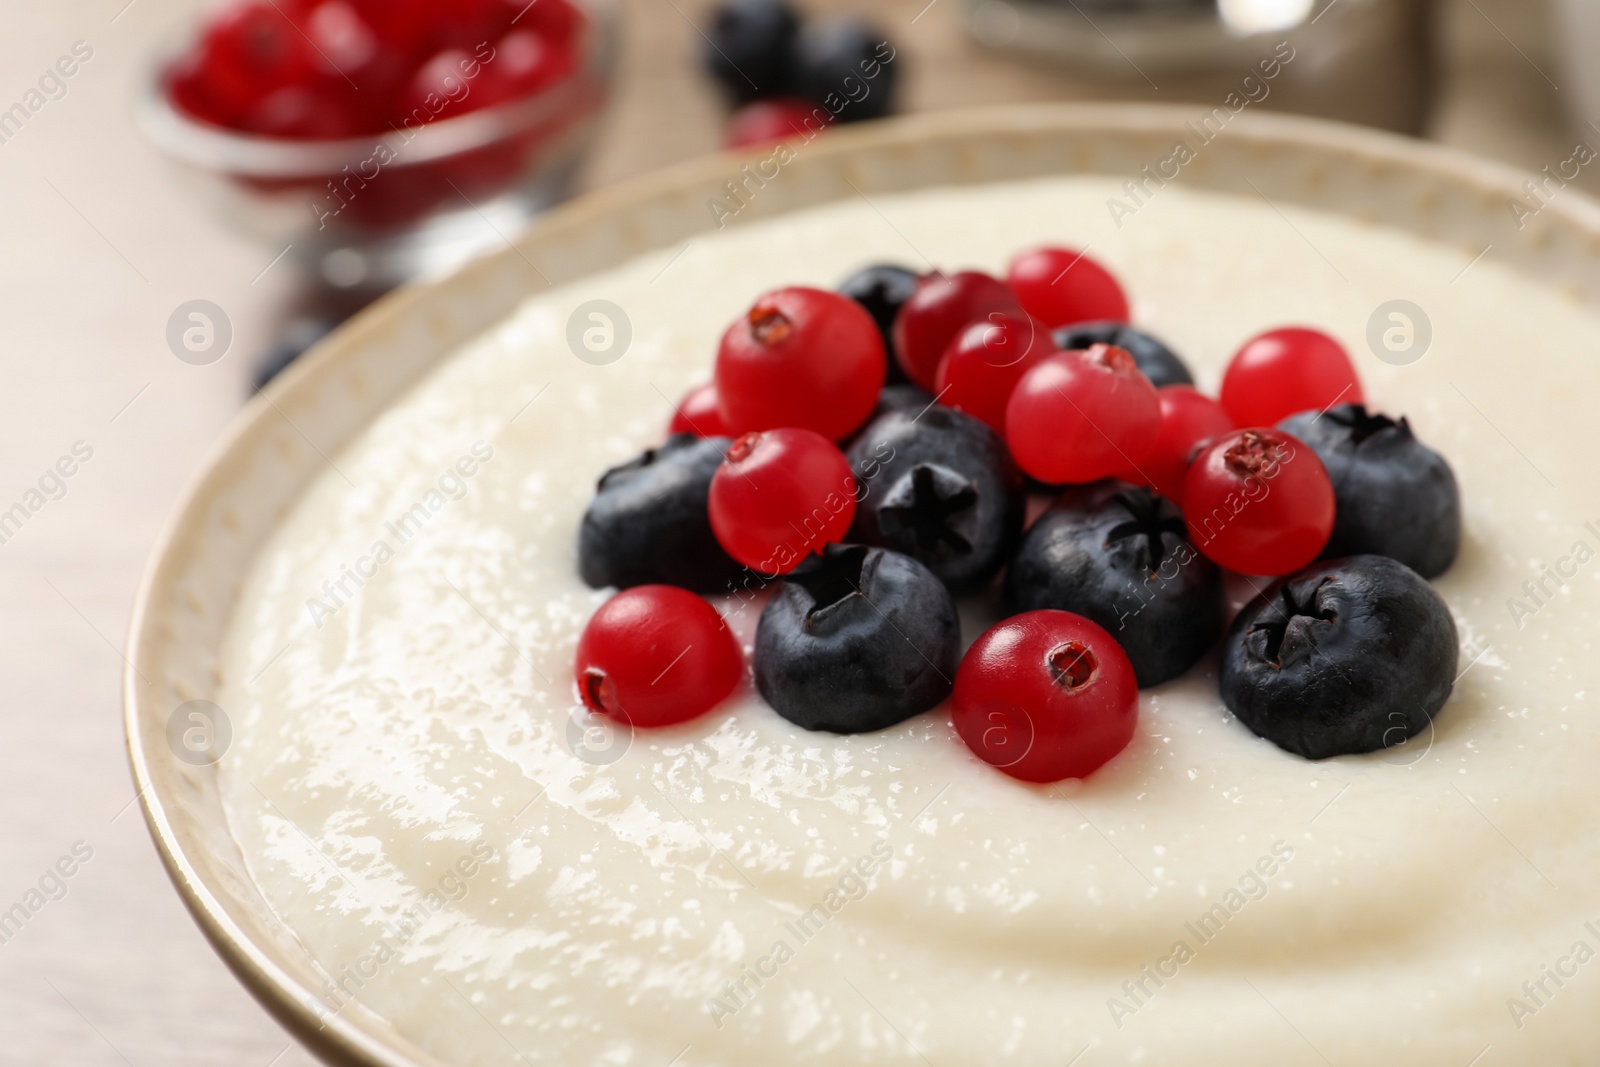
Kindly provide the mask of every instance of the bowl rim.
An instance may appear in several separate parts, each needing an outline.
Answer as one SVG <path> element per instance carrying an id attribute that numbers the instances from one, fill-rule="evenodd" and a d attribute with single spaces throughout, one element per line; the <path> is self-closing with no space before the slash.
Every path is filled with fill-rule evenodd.
<path id="1" fill-rule="evenodd" d="M 226 888 L 206 881 L 189 852 L 202 849 L 175 825 L 153 768 L 168 755 L 146 747 L 141 728 L 162 710 L 140 690 L 141 666 L 159 662 L 163 635 L 155 604 L 180 556 L 183 538 L 197 527 L 204 492 L 250 432 L 354 348 L 353 341 L 408 312 L 426 309 L 452 291 L 519 267 L 542 242 L 557 249 L 568 230 L 655 206 L 676 206 L 771 151 L 751 148 L 708 155 L 581 196 L 544 214 L 506 247 L 440 279 L 404 287 L 363 310 L 273 380 L 234 417 L 189 481 L 151 549 L 130 617 L 123 676 L 124 726 L 130 767 L 141 809 L 162 863 L 185 905 L 225 963 L 289 1033 L 330 1063 L 360 1067 L 446 1067 L 383 1025 L 361 1025 L 343 1013 L 330 1013 L 314 991 L 297 983 L 266 947 L 251 940 L 221 905 Z M 1195 115 L 1193 106 L 1057 102 L 918 114 L 833 130 L 804 152 L 813 159 L 855 162 L 844 181 L 798 206 L 759 213 L 765 218 L 873 192 L 871 155 L 928 145 L 962 146 L 998 136 L 1122 135 L 1174 132 Z M 1439 182 L 1494 200 L 1526 197 L 1523 185 L 1533 174 L 1453 148 L 1373 129 L 1300 116 L 1247 113 L 1227 132 L 1259 152 L 1281 149 L 1351 157 L 1373 168 L 1424 173 Z M 1587 256 L 1600 260 L 1600 202 L 1571 188 L 1543 207 L 1548 214 L 1526 237 L 1536 250 L 1563 227 L 1580 235 Z M 1088 165 L 1062 165 L 1052 174 L 1101 173 Z M 949 182 L 892 186 L 885 195 Z M 432 356 L 417 377 L 449 356 L 448 352 Z M 706 214 L 698 233 L 714 229 Z M 979 178 L 969 184 L 988 184 L 1005 178 Z M 671 248 L 673 241 L 659 241 L 649 249 Z"/>
<path id="2" fill-rule="evenodd" d="M 277 138 L 231 130 L 191 117 L 175 106 L 164 89 L 165 71 L 195 39 L 198 23 L 191 21 L 152 54 L 140 73 L 134 103 L 135 123 L 148 141 L 179 162 L 239 178 L 291 180 L 325 179 L 374 158 L 381 150 L 391 157 L 384 167 L 400 169 L 419 166 L 490 146 L 561 118 L 568 111 L 579 117 L 593 110 L 607 92 L 620 49 L 620 29 L 615 0 L 571 0 L 587 17 L 580 34 L 584 58 L 567 76 L 537 92 L 457 116 L 395 127 L 392 133 L 370 133 L 347 138 L 322 140 Z"/>

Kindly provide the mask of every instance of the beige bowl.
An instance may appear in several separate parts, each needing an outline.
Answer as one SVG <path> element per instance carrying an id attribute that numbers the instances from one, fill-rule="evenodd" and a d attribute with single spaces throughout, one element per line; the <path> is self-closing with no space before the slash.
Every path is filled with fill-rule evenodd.
<path id="1" fill-rule="evenodd" d="M 731 155 L 709 158 L 571 203 L 541 219 L 515 245 L 436 284 L 407 289 L 382 301 L 318 346 L 245 408 L 197 480 L 154 551 L 133 615 L 124 699 L 130 759 L 147 821 L 172 879 L 207 936 L 240 978 L 297 1037 L 333 1063 L 411 1067 L 440 1063 L 357 1006 L 332 1015 L 318 993 L 325 979 L 295 934 L 273 914 L 247 870 L 219 800 L 215 771 L 171 740 L 187 723 L 182 705 L 214 696 L 223 635 L 252 556 L 312 477 L 405 389 L 465 341 L 509 313 L 526 295 L 716 229 L 708 201 L 719 200 L 744 159 Z M 1337 212 L 1461 245 L 1467 259 L 1483 252 L 1590 302 L 1600 301 L 1600 204 L 1566 191 L 1519 228 L 1512 204 L 1537 207 L 1522 191 L 1526 175 L 1466 155 L 1385 134 L 1304 119 L 1243 115 L 1184 171 L 1183 181 L 1206 188 Z M 940 185 L 967 185 L 1078 171 L 1134 177 L 1145 164 L 1165 159 L 1193 116 L 1188 110 L 1114 106 L 1046 106 L 924 116 L 829 133 L 800 153 L 733 224 L 828 202 Z"/>

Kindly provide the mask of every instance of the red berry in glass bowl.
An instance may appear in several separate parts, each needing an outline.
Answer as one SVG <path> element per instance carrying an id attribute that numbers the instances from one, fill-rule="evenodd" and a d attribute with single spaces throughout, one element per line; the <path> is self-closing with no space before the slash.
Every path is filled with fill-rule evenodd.
<path id="1" fill-rule="evenodd" d="M 1186 385 L 1171 385 L 1156 389 L 1162 418 L 1153 448 L 1125 478 L 1147 484 L 1169 500 L 1182 506 L 1183 487 L 1191 459 L 1200 444 L 1234 430 L 1235 424 L 1219 402 Z"/>
<path id="2" fill-rule="evenodd" d="M 1126 654 L 1108 632 L 1088 619 L 1065 611 L 1047 609 L 1025 612 L 1002 621 L 972 643 L 958 669 L 952 695 L 952 720 L 959 735 L 978 758 L 1016 778 L 1041 783 L 1088 776 L 1123 750 L 1134 735 L 1138 712 L 1138 688 L 1133 668 Z"/>
<path id="3" fill-rule="evenodd" d="M 791 287 L 768 292 L 729 326 L 720 343 L 714 371 L 718 402 L 725 424 L 736 434 L 785 427 L 806 427 L 833 441 L 846 437 L 871 415 L 888 371 L 882 338 L 870 314 L 852 299 L 833 292 L 805 287 Z"/>
<path id="4" fill-rule="evenodd" d="M 1138 467 L 1155 443 L 1160 424 L 1159 396 L 1126 350 L 1107 345 L 1094 345 L 1088 350 L 1057 353 L 1042 360 L 1024 374 L 1013 391 L 1006 410 L 1006 438 L 1019 467 L 1036 479 L 1051 484 L 1091 482 Z"/>
<path id="5" fill-rule="evenodd" d="M 893 326 L 895 354 L 902 368 L 915 384 L 932 391 L 936 383 L 939 364 L 953 338 L 968 324 L 996 312 L 1018 313 L 1021 309 L 1013 292 L 1001 281 L 978 271 L 963 271 L 950 274 L 934 272 L 921 277 L 913 294 L 901 307 Z"/>
<path id="6" fill-rule="evenodd" d="M 729 696 L 744 673 L 740 644 L 717 611 L 700 596 L 672 585 L 641 585 L 619 592 L 597 610 L 583 631 L 576 650 L 575 675 L 580 698 L 591 711 L 637 727 L 669 726 L 700 716 Z"/>
<path id="7" fill-rule="evenodd" d="M 1238 426 L 1272 425 L 1292 414 L 1311 409 L 1324 410 L 1338 403 L 1361 403 L 1365 398 L 1354 366 L 1342 344 L 1316 329 L 1292 327 L 1268 331 L 1246 342 L 1229 363 L 1221 385 L 1220 401 Z"/>
<path id="8" fill-rule="evenodd" d="M 954 337 L 940 362 L 935 392 L 941 403 L 976 417 L 1004 434 L 1006 405 L 1018 380 L 1042 359 L 1058 351 L 1046 326 L 1026 314 L 994 312 L 985 319 L 972 322 Z"/>
<path id="9" fill-rule="evenodd" d="M 353 79 L 379 55 L 379 41 L 375 32 L 353 5 L 342 0 L 329 0 L 318 5 L 305 17 L 303 29 L 307 40 L 313 45 L 313 62 L 323 73 L 340 77 L 348 76 Z"/>
<path id="10" fill-rule="evenodd" d="M 1335 494 L 1327 472 L 1314 450 L 1289 434 L 1271 427 L 1236 430 L 1206 445 L 1191 463 L 1184 482 L 1183 512 L 1191 541 L 1209 558 L 1224 568 L 1243 574 L 1275 576 L 1297 571 L 1317 558 L 1329 540 L 1335 519 Z"/>
<path id="11" fill-rule="evenodd" d="M 536 93 L 565 77 L 572 68 L 572 56 L 570 50 L 530 30 L 517 29 L 503 37 L 494 44 L 493 58 L 483 66 L 481 80 L 472 90 L 471 104 L 473 108 L 484 107 Z"/>
<path id="12" fill-rule="evenodd" d="M 742 435 L 731 444 L 711 483 L 707 508 L 717 541 L 736 560 L 766 576 L 788 573 L 808 556 L 846 537 L 856 509 L 856 483 L 847 459 L 831 441 L 812 430 L 790 427 Z"/>
<path id="13" fill-rule="evenodd" d="M 757 146 L 795 138 L 805 138 L 827 125 L 832 116 L 827 110 L 809 101 L 788 97 L 780 97 L 754 101 L 739 108 L 728 120 L 724 133 L 725 147 Z"/>
<path id="14" fill-rule="evenodd" d="M 669 427 L 669 434 L 691 433 L 699 437 L 715 437 L 730 436 L 718 410 L 715 384 L 707 382 L 689 391 L 676 405 Z"/>
<path id="15" fill-rule="evenodd" d="M 206 24 L 193 57 L 179 63 L 173 74 L 173 96 L 180 101 L 203 100 L 203 110 L 196 112 L 202 118 L 222 117 L 231 122 L 245 115 L 275 89 L 309 83 L 315 75 L 310 58 L 314 53 L 288 17 L 265 0 L 223 7 Z"/>
<path id="16" fill-rule="evenodd" d="M 1025 310 L 1053 329 L 1079 322 L 1099 320 L 1129 321 L 1129 306 L 1122 287 L 1105 267 L 1077 250 L 1055 247 L 1044 247 L 1024 253 L 1012 261 L 1006 280 Z"/>

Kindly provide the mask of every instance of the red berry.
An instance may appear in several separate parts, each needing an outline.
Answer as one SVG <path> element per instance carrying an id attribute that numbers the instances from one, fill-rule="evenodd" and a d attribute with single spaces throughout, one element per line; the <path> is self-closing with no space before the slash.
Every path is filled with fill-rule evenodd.
<path id="1" fill-rule="evenodd" d="M 472 84 L 466 73 L 482 65 L 466 52 L 458 49 L 447 49 L 436 54 L 415 71 L 405 91 L 402 103 L 408 118 L 419 124 L 465 112 L 468 108 L 465 101 L 472 91 Z"/>
<path id="2" fill-rule="evenodd" d="M 926 389 L 934 390 L 939 363 L 953 338 L 967 324 L 995 312 L 1017 313 L 1020 309 L 1015 294 L 1003 283 L 989 275 L 974 271 L 963 271 L 952 274 L 932 273 L 919 279 L 915 292 L 901 307 L 892 329 L 896 357 L 910 380 Z"/>
<path id="3" fill-rule="evenodd" d="M 210 21 L 203 32 L 192 71 L 194 79 L 216 114 L 243 116 L 275 89 L 309 82 L 314 75 L 309 55 L 314 54 L 289 18 L 265 0 L 222 8 Z"/>
<path id="4" fill-rule="evenodd" d="M 1045 247 L 1024 253 L 1013 260 L 1006 279 L 1025 309 L 1052 329 L 1079 322 L 1105 320 L 1129 321 L 1129 305 L 1120 284 L 1101 264 L 1076 250 L 1052 247 Z"/>
<path id="5" fill-rule="evenodd" d="M 321 92 L 302 86 L 287 86 L 270 93 L 251 109 L 240 124 L 245 130 L 271 137 L 302 139 L 335 139 L 352 137 L 362 132 L 360 118 L 345 94 L 336 90 Z"/>
<path id="6" fill-rule="evenodd" d="M 534 94 L 554 84 L 570 72 L 570 51 L 548 40 L 531 30 L 517 29 L 501 38 L 494 46 L 494 59 L 483 66 L 481 85 L 473 90 L 472 107 L 482 107 Z"/>
<path id="7" fill-rule="evenodd" d="M 354 78 L 378 55 L 378 37 L 352 5 L 341 0 L 330 0 L 317 6 L 305 20 L 304 32 L 313 45 L 313 63 L 327 75 Z"/>
<path id="8" fill-rule="evenodd" d="M 847 459 L 832 442 L 813 431 L 801 428 L 781 428 L 743 435 L 733 442 L 712 480 L 708 503 L 709 517 L 717 540 L 733 558 L 765 575 L 785 574 L 826 544 L 845 539 L 856 508 L 856 484 Z"/>
<path id="9" fill-rule="evenodd" d="M 730 436 L 718 410 L 715 384 L 707 382 L 689 391 L 677 404 L 669 426 L 669 434 L 691 433 L 699 437 Z"/>
<path id="10" fill-rule="evenodd" d="M 1270 427 L 1235 431 L 1210 443 L 1196 456 L 1185 478 L 1182 507 L 1190 539 L 1204 554 L 1223 567 L 1244 574 L 1276 576 L 1296 571 L 1315 559 L 1329 540 L 1335 517 L 1335 495 L 1326 469 L 1314 451 L 1291 435 Z"/>
<path id="11" fill-rule="evenodd" d="M 580 698 L 589 709 L 641 728 L 681 723 L 705 713 L 732 693 L 743 672 L 740 644 L 717 611 L 704 599 L 686 590 L 668 585 L 641 585 L 618 593 L 598 609 L 581 634 L 576 653 L 576 680 Z"/>
<path id="12" fill-rule="evenodd" d="M 1014 777 L 1033 783 L 1088 776 L 1124 749 L 1134 734 L 1138 711 L 1138 688 L 1133 668 L 1125 652 L 1103 628 L 1081 616 L 1060 610 L 1036 610 L 1010 617 L 981 635 L 970 647 L 958 668 L 952 696 L 952 717 L 957 732 L 977 757 Z"/>
<path id="13" fill-rule="evenodd" d="M 974 416 L 1004 434 L 1006 404 L 1019 378 L 1042 359 L 1058 351 L 1047 328 L 1035 319 L 1015 312 L 992 312 L 986 319 L 974 321 L 953 338 L 939 365 L 935 391 L 941 403 Z"/>
<path id="14" fill-rule="evenodd" d="M 756 146 L 808 135 L 826 125 L 832 117 L 830 112 L 814 103 L 796 98 L 780 97 L 755 101 L 740 108 L 729 119 L 724 132 L 724 144 L 728 147 Z"/>
<path id="15" fill-rule="evenodd" d="M 1181 507 L 1184 481 L 1192 458 L 1200 444 L 1235 429 L 1234 423 L 1219 403 L 1189 385 L 1171 385 L 1157 389 L 1161 420 L 1154 446 L 1133 471 L 1125 472 L 1124 477 L 1147 484 Z"/>
<path id="16" fill-rule="evenodd" d="M 1364 399 L 1355 367 L 1341 344 L 1327 335 L 1314 329 L 1293 327 L 1269 331 L 1247 342 L 1229 362 L 1221 386 L 1220 401 L 1238 426 L 1271 425 L 1290 415 L 1309 409 L 1324 410 L 1338 403 L 1358 403 Z"/>
<path id="17" fill-rule="evenodd" d="M 728 428 L 736 434 L 785 427 L 805 427 L 836 441 L 856 430 L 873 412 L 888 369 L 882 339 L 870 314 L 853 300 L 833 292 L 794 286 L 769 292 L 727 328 L 719 347 L 715 372 L 719 409 Z"/>
<path id="18" fill-rule="evenodd" d="M 1018 465 L 1034 478 L 1050 484 L 1090 482 L 1126 471 L 1140 463 L 1154 444 L 1160 426 L 1160 407 L 1156 391 L 1125 350 L 1109 345 L 1093 345 L 1089 350 L 1062 352 L 1048 357 L 1026 372 L 1018 382 L 1006 407 L 1006 437 Z"/>
<path id="19" fill-rule="evenodd" d="M 567 0 L 537 0 L 531 4 L 526 0 L 503 0 L 511 14 L 517 28 L 527 28 L 554 42 L 563 43 L 571 38 L 583 21 L 584 15 Z"/>

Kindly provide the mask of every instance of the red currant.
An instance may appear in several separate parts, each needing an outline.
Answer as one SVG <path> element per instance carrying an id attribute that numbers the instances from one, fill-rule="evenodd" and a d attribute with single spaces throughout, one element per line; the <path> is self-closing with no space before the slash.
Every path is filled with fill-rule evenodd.
<path id="1" fill-rule="evenodd" d="M 719 409 L 728 428 L 737 434 L 786 427 L 805 427 L 836 441 L 856 430 L 873 412 L 888 368 L 882 338 L 870 314 L 856 302 L 839 294 L 814 288 L 794 287 L 770 291 L 727 328 L 719 346 L 715 374 Z"/>
<path id="2" fill-rule="evenodd" d="M 570 52 L 530 30 L 517 29 L 501 38 L 494 46 L 494 59 L 483 67 L 481 87 L 474 88 L 470 101 L 472 107 L 483 107 L 534 94 L 561 79 L 570 71 Z"/>
<path id="3" fill-rule="evenodd" d="M 1219 566 L 1244 574 L 1275 576 L 1294 572 L 1314 560 L 1327 544 L 1335 518 L 1335 495 L 1324 465 L 1313 450 L 1289 434 L 1271 427 L 1235 431 L 1207 444 L 1194 459 L 1185 478 L 1182 508 L 1191 541 Z"/>
<path id="4" fill-rule="evenodd" d="M 935 388 L 939 363 L 953 338 L 970 322 L 987 317 L 992 312 L 1018 313 L 1020 309 L 1015 294 L 1003 283 L 989 275 L 974 271 L 963 271 L 952 274 L 932 273 L 919 279 L 915 292 L 901 307 L 892 329 L 896 357 L 909 378 L 916 384 L 930 390 Z"/>
<path id="5" fill-rule="evenodd" d="M 304 30 L 306 37 L 314 46 L 313 61 L 324 74 L 353 77 L 378 55 L 378 40 L 376 34 L 352 5 L 341 0 L 330 0 L 313 9 L 305 20 Z"/>
<path id="6" fill-rule="evenodd" d="M 758 146 L 797 137 L 805 137 L 828 123 L 832 116 L 826 109 L 812 102 L 796 98 L 780 97 L 755 101 L 742 107 L 730 117 L 724 131 L 725 147 Z"/>
<path id="7" fill-rule="evenodd" d="M 939 365 L 935 391 L 941 403 L 972 415 L 1004 434 L 1006 404 L 1019 378 L 1038 362 L 1057 351 L 1048 329 L 1034 318 L 1014 312 L 993 312 L 985 319 L 971 323 L 953 338 Z"/>
<path id="8" fill-rule="evenodd" d="M 1096 344 L 1087 350 L 1063 352 L 1047 357 L 1022 375 L 1006 407 L 1006 436 L 1017 464 L 1032 477 L 1050 484 L 1091 482 L 1138 466 L 1154 444 L 1160 424 L 1160 406 L 1156 391 L 1125 349 Z"/>
<path id="9" fill-rule="evenodd" d="M 690 433 L 700 437 L 730 436 L 718 410 L 715 384 L 707 382 L 689 391 L 677 404 L 669 426 L 669 434 Z"/>
<path id="10" fill-rule="evenodd" d="M 856 508 L 856 484 L 847 459 L 830 440 L 811 430 L 791 427 L 746 434 L 734 440 L 711 482 L 708 507 L 713 532 L 724 549 L 739 562 L 769 576 L 786 573 L 828 543 L 842 541 L 847 534 Z"/>
<path id="11" fill-rule="evenodd" d="M 1138 687 L 1130 659 L 1109 633 L 1085 617 L 1058 610 L 1036 610 L 1010 617 L 981 635 L 969 648 L 957 670 L 952 697 L 952 718 L 957 732 L 978 758 L 1018 779 L 1041 783 L 1088 776 L 1124 749 L 1134 734 L 1138 712 Z"/>
<path id="12" fill-rule="evenodd" d="M 1052 329 L 1080 322 L 1106 320 L 1125 322 L 1129 321 L 1129 305 L 1120 284 L 1102 265 L 1077 250 L 1054 247 L 1045 247 L 1021 254 L 1011 264 L 1006 280 L 1025 309 Z"/>
<path id="13" fill-rule="evenodd" d="M 598 609 L 581 634 L 576 653 L 576 680 L 580 698 L 589 709 L 637 727 L 666 726 L 686 721 L 707 712 L 732 692 L 744 671 L 739 643 L 718 612 L 704 599 L 686 590 L 668 585 L 641 585 L 618 593 Z"/>
<path id="14" fill-rule="evenodd" d="M 242 117 L 274 89 L 305 83 L 313 76 L 309 47 L 286 15 L 264 0 L 224 8 L 211 19 L 203 33 L 194 74 L 219 113 Z"/>
<path id="15" fill-rule="evenodd" d="M 1184 481 L 1193 455 L 1202 443 L 1235 429 L 1234 423 L 1219 403 L 1189 385 L 1171 385 L 1157 389 L 1161 420 L 1153 447 L 1136 469 L 1123 475 L 1131 480 L 1144 482 L 1181 507 Z"/>
<path id="16" fill-rule="evenodd" d="M 1338 403 L 1362 403 L 1364 396 L 1354 365 L 1340 342 L 1315 329 L 1292 327 L 1270 331 L 1248 341 L 1231 360 L 1225 372 L 1220 392 L 1220 401 L 1238 426 L 1271 425 L 1290 415 L 1309 409 L 1326 409 Z"/>
<path id="17" fill-rule="evenodd" d="M 467 52 L 452 48 L 437 53 L 414 72 L 404 94 L 403 105 L 406 115 L 418 124 L 461 113 L 469 109 L 466 100 L 472 92 L 471 80 L 465 75 L 477 62 Z"/>

